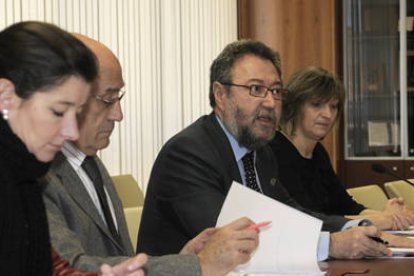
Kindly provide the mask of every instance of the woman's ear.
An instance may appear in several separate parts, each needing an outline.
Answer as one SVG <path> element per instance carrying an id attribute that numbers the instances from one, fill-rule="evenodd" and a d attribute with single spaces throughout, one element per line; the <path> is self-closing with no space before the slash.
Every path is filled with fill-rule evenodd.
<path id="1" fill-rule="evenodd" d="M 13 107 L 12 106 L 13 100 L 16 96 L 15 91 L 15 87 L 13 83 L 9 80 L 4 78 L 0 78 L 0 111 L 7 110 L 8 110 Z"/>

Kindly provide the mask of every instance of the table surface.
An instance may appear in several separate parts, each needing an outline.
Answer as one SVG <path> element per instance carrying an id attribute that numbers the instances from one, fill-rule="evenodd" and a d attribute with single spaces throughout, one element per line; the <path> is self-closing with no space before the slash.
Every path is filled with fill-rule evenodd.
<path id="1" fill-rule="evenodd" d="M 319 264 L 322 270 L 328 270 L 327 276 L 355 275 L 370 275 L 383 276 L 414 276 L 414 258 L 404 258 L 392 259 L 388 258 L 386 259 L 373 259 L 351 260 L 333 260 L 325 262 L 322 262 Z M 361 274 L 355 274 L 355 272 L 362 272 L 366 270 L 370 270 L 365 273 Z M 354 274 L 343 274 L 346 272 L 354 272 Z"/>

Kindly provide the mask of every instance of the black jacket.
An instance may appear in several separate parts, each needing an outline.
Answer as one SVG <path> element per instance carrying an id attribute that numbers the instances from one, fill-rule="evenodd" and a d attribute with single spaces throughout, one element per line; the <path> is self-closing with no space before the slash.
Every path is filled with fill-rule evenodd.
<path id="1" fill-rule="evenodd" d="M 236 181 L 242 184 L 242 179 L 230 144 L 224 132 L 220 126 L 214 113 L 207 116 L 203 116 L 191 125 L 170 139 L 161 150 L 155 162 L 150 178 L 147 190 L 138 238 L 137 252 L 147 252 L 151 255 L 159 255 L 179 252 L 184 244 L 204 229 L 215 226 L 221 208 L 232 182 Z M 256 152 L 256 167 L 263 193 L 268 196 L 298 209 L 303 210 L 288 194 L 278 180 L 278 171 L 276 161 L 270 148 L 266 146 Z M 342 217 L 331 217 L 310 213 L 324 220 L 324 228 L 333 231 L 339 230 L 347 220 Z"/>
<path id="2" fill-rule="evenodd" d="M 269 143 L 278 162 L 280 173 L 279 175 L 281 182 L 292 197 L 300 204 L 304 207 L 316 212 L 332 215 L 357 215 L 366 208 L 352 199 L 335 173 L 330 162 L 329 156 L 321 143 L 317 143 L 313 152 L 312 159 L 307 159 L 302 157 L 294 145 L 282 134 L 278 131 L 275 138 Z"/>

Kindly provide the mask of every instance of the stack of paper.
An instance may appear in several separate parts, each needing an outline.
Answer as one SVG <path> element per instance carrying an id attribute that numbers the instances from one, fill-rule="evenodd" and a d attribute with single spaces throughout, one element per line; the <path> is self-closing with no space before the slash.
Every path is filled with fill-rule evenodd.
<path id="1" fill-rule="evenodd" d="M 414 236 L 414 226 L 410 226 L 408 229 L 404 230 L 389 230 L 384 232 L 386 232 L 392 234 L 401 235 Z"/>
<path id="2" fill-rule="evenodd" d="M 216 225 L 221 226 L 241 217 L 246 216 L 256 222 L 271 221 L 270 225 L 260 230 L 260 243 L 250 262 L 238 267 L 236 271 L 255 275 L 265 274 L 278 275 L 323 275 L 317 264 L 317 249 L 318 241 L 322 224 L 320 220 L 308 215 L 252 190 L 234 181 L 224 203 Z"/>
<path id="3" fill-rule="evenodd" d="M 392 248 L 388 248 L 393 252 L 392 258 L 407 257 L 414 257 L 414 248 L 398 248 L 390 247 Z M 408 238 L 414 238 L 414 226 L 410 226 L 408 229 L 404 230 L 389 230 L 384 232 L 386 232 L 391 234 L 405 236 Z"/>
<path id="4" fill-rule="evenodd" d="M 414 248 L 395 248 L 391 247 L 393 248 L 389 248 L 393 253 L 393 257 L 414 257 Z"/>

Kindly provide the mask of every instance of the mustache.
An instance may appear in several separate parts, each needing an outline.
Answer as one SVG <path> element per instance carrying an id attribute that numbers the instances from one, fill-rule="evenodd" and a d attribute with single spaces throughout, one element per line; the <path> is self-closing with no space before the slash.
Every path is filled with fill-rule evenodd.
<path id="1" fill-rule="evenodd" d="M 276 115 L 274 110 L 272 109 L 263 109 L 263 108 L 258 110 L 255 116 L 255 119 L 260 119 L 262 118 L 270 120 L 274 122 L 276 122 Z"/>

